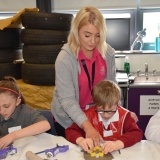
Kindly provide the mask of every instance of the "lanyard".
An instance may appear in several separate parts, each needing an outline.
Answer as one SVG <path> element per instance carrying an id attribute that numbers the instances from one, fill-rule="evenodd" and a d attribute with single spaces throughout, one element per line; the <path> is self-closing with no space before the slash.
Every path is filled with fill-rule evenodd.
<path id="1" fill-rule="evenodd" d="M 92 91 L 91 86 L 91 82 L 89 73 L 84 59 L 82 60 L 81 60 L 83 67 L 87 76 L 89 85 L 90 91 Z M 92 88 L 93 86 L 95 74 L 95 60 L 92 64 Z"/>

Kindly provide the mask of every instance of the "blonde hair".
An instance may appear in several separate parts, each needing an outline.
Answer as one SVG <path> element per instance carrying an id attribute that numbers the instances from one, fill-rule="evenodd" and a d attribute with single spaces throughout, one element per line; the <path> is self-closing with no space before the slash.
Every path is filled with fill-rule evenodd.
<path id="1" fill-rule="evenodd" d="M 92 24 L 98 29 L 100 36 L 100 41 L 97 46 L 98 51 L 99 51 L 103 58 L 105 58 L 105 54 L 107 50 L 106 38 L 106 34 L 107 30 L 105 21 L 103 17 L 103 16 L 99 10 L 94 7 L 88 6 L 87 7 L 83 7 L 76 15 L 76 17 L 72 20 L 70 33 L 68 37 L 68 43 L 71 50 L 76 56 L 79 52 L 80 44 L 78 37 L 78 32 L 80 28 L 88 23 Z"/>
<path id="2" fill-rule="evenodd" d="M 109 108 L 109 109 L 114 105 L 118 104 L 119 101 L 121 96 L 121 92 L 119 86 L 115 83 L 112 81 L 102 80 L 104 81 L 101 81 L 94 86 L 92 93 L 93 100 L 94 102 L 97 106 L 101 106 L 104 110 L 107 105 Z"/>

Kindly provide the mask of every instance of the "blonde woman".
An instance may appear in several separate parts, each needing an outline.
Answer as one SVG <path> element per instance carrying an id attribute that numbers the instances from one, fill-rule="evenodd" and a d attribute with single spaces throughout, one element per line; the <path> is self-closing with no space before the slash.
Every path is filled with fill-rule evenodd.
<path id="1" fill-rule="evenodd" d="M 91 94 L 93 87 L 100 81 L 105 79 L 115 81 L 115 59 L 114 55 L 115 51 L 111 46 L 106 43 L 106 32 L 107 32 L 105 20 L 104 20 L 103 16 L 99 10 L 90 6 L 88 6 L 83 8 L 77 13 L 75 17 L 72 21 L 70 33 L 68 37 L 68 43 L 63 46 L 58 56 L 55 64 L 56 76 L 56 88 L 54 92 L 54 96 L 53 100 L 51 104 L 51 109 L 55 119 L 55 127 L 58 135 L 65 136 L 64 128 L 68 127 L 74 122 L 85 131 L 87 137 L 93 138 L 94 144 L 98 146 L 100 137 L 99 134 L 93 127 L 87 118 L 83 111 L 87 109 L 92 106 L 93 102 Z"/>

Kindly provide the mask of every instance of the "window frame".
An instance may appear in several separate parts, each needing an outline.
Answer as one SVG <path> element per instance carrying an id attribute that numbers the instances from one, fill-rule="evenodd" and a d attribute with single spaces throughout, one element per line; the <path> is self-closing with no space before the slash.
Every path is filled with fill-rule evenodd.
<path id="1" fill-rule="evenodd" d="M 0 11 L 0 17 L 10 17 L 14 16 L 16 13 L 1 13 Z M 1 18 L 0 19 L 1 21 Z M 3 19 L 4 18 L 2 18 L 2 19 Z"/>

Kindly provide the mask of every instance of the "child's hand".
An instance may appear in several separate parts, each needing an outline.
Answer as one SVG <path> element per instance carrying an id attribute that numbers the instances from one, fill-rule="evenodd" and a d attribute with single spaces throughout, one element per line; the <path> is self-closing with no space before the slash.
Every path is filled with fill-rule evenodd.
<path id="1" fill-rule="evenodd" d="M 13 132 L 9 134 L 0 139 L 0 149 L 4 149 L 5 148 L 10 144 L 13 142 L 14 138 L 14 134 L 13 133 L 15 132 Z"/>
<path id="2" fill-rule="evenodd" d="M 111 152 L 117 149 L 117 147 L 115 143 L 115 141 L 109 141 L 105 142 L 102 146 L 102 149 L 105 155 L 106 154 L 109 152 Z"/>
<path id="3" fill-rule="evenodd" d="M 122 141 L 118 140 L 116 141 L 109 141 L 105 142 L 102 146 L 102 149 L 105 155 L 106 154 L 109 152 L 110 152 L 124 148 L 124 145 Z"/>
<path id="4" fill-rule="evenodd" d="M 78 139 L 77 137 L 76 143 L 80 146 L 86 151 L 88 152 L 88 151 L 93 149 L 94 148 L 94 144 L 92 139 L 88 138 L 79 137 Z"/>

